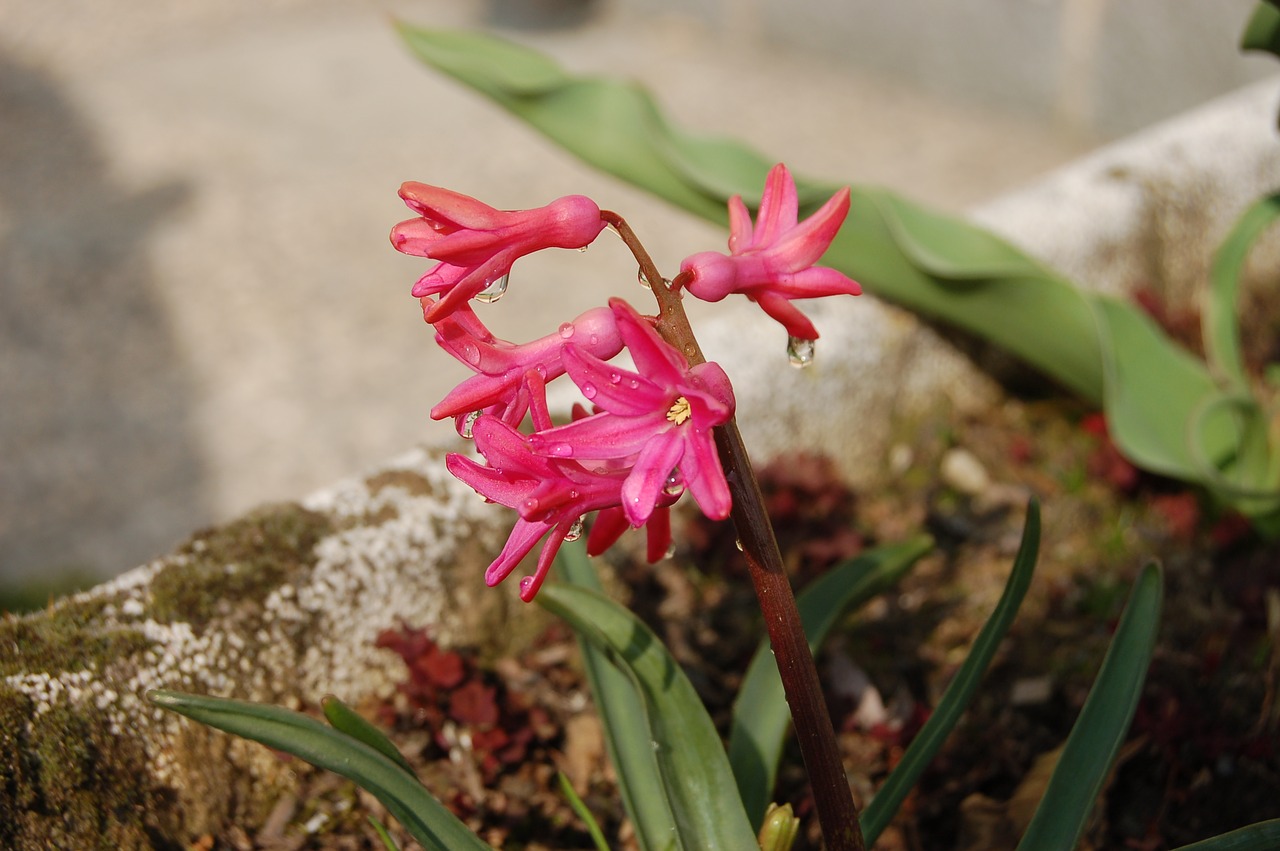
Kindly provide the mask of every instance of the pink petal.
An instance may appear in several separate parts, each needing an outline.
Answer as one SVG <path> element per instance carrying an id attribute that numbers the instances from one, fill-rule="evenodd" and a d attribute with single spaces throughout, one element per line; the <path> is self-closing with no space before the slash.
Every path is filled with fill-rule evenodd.
<path id="1" fill-rule="evenodd" d="M 575 383 L 593 403 L 612 413 L 624 416 L 642 416 L 670 403 L 666 390 L 638 373 L 605 362 L 571 344 L 564 346 L 561 357 L 566 371 Z"/>
<path id="2" fill-rule="evenodd" d="M 850 190 L 845 186 L 802 223 L 794 227 L 779 240 L 775 246 L 778 256 L 786 259 L 785 266 L 790 272 L 799 270 L 815 264 L 828 249 L 847 216 L 850 206 Z"/>
<path id="3" fill-rule="evenodd" d="M 605 412 L 530 435 L 529 439 L 532 450 L 538 454 L 552 457 L 597 460 L 626 459 L 640 451 L 644 444 L 655 435 L 669 429 L 670 425 L 663 411 L 654 411 L 642 416 L 621 416 Z"/>
<path id="4" fill-rule="evenodd" d="M 599 511 L 589 533 L 586 546 L 588 555 L 595 556 L 604 552 L 617 541 L 630 524 L 621 506 Z"/>
<path id="5" fill-rule="evenodd" d="M 732 506 L 732 499 L 715 444 L 708 433 L 702 433 L 687 441 L 680 465 L 686 487 L 707 517 L 713 520 L 722 520 L 729 516 Z"/>
<path id="6" fill-rule="evenodd" d="M 735 195 L 728 201 L 729 215 L 729 229 L 730 233 L 728 245 L 731 253 L 735 254 L 746 250 L 752 246 L 752 240 L 753 226 L 750 214 L 740 195 Z"/>
<path id="7" fill-rule="evenodd" d="M 508 576 L 512 571 L 546 533 L 553 528 L 552 524 L 544 523 L 534 523 L 518 518 L 501 553 L 490 565 L 485 572 L 485 581 L 488 586 L 495 586 Z"/>
<path id="8" fill-rule="evenodd" d="M 751 297 L 755 300 L 768 315 L 784 325 L 789 336 L 801 339 L 814 340 L 818 339 L 819 335 L 816 329 L 808 318 L 790 303 L 785 297 L 766 292 L 762 292 Z"/>
<path id="9" fill-rule="evenodd" d="M 503 225 L 507 214 L 469 196 L 447 189 L 413 181 L 403 183 L 398 193 L 408 206 L 430 221 L 434 221 L 444 226 L 446 232 L 459 229 L 493 229 Z"/>
<path id="10" fill-rule="evenodd" d="M 755 237 L 751 247 L 763 249 L 773 245 L 786 231 L 796 227 L 798 215 L 798 198 L 795 184 L 784 164 L 779 163 L 772 169 L 767 177 L 756 221 Z"/>
<path id="11" fill-rule="evenodd" d="M 661 337 L 650 323 L 625 301 L 619 298 L 610 298 L 609 304 L 617 319 L 620 333 L 640 373 L 659 385 L 677 384 L 689 366 L 683 355 Z"/>
<path id="12" fill-rule="evenodd" d="M 674 429 L 666 433 L 653 436 L 643 447 L 621 489 L 622 507 L 633 527 L 643 525 L 653 512 L 672 471 L 680 462 L 685 450 L 684 442 L 677 436 L 679 430 Z"/>

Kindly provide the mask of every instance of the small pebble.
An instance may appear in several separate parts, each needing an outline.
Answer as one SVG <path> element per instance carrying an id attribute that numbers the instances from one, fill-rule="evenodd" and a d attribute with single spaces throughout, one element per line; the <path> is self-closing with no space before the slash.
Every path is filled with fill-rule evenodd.
<path id="1" fill-rule="evenodd" d="M 954 448 L 947 451 L 941 460 L 940 475 L 944 483 L 958 492 L 974 497 L 990 488 L 991 480 L 984 466 L 971 452 L 961 448 Z"/>

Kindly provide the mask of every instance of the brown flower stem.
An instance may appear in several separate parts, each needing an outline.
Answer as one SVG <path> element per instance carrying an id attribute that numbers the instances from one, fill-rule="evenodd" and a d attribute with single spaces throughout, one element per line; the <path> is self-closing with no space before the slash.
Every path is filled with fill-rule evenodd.
<path id="1" fill-rule="evenodd" d="M 716 443 L 733 499 L 731 518 L 744 554 L 765 621 L 810 782 L 825 844 L 828 851 L 862 851 L 865 847 L 857 812 L 839 754 L 835 736 L 814 662 L 757 479 L 735 420 L 715 429 Z M 660 307 L 655 326 L 664 339 L 684 354 L 691 366 L 706 362 L 681 304 L 683 281 L 679 277 L 668 286 L 632 230 L 619 215 L 604 210 L 601 217 L 613 227 L 632 252 Z"/>

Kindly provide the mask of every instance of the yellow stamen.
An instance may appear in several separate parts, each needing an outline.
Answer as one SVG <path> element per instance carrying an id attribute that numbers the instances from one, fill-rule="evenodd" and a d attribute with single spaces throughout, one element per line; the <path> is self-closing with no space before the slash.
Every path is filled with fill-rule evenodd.
<path id="1" fill-rule="evenodd" d="M 675 402 L 666 414 L 666 419 L 674 424 L 679 425 L 683 423 L 690 418 L 691 414 L 690 404 L 685 396 L 680 396 Z"/>

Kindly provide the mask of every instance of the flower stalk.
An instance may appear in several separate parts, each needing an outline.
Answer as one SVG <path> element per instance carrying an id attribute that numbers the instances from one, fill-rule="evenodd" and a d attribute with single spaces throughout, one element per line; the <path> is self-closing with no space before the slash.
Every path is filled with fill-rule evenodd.
<path id="1" fill-rule="evenodd" d="M 863 851 L 865 846 L 852 793 L 840 759 L 836 739 L 817 672 L 763 498 L 735 418 L 715 428 L 716 443 L 732 497 L 731 517 L 757 594 L 808 775 L 826 847 L 832 851 Z M 680 293 L 684 272 L 668 287 L 645 249 L 623 218 L 608 210 L 601 210 L 601 218 L 615 230 L 634 255 L 659 305 L 656 327 L 660 335 L 687 358 L 691 367 L 705 361 L 682 305 Z"/>

